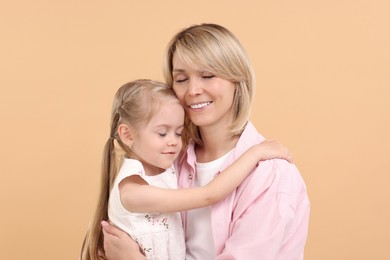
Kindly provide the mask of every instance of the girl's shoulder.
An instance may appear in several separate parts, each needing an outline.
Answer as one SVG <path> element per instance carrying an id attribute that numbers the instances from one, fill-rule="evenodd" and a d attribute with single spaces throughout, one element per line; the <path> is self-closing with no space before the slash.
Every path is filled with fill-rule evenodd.
<path id="1" fill-rule="evenodd" d="M 134 175 L 139 175 L 144 178 L 146 176 L 145 173 L 144 168 L 141 162 L 137 160 L 133 159 L 124 158 L 121 166 L 117 176 L 116 177 L 116 183 L 118 183 L 125 178 Z"/>

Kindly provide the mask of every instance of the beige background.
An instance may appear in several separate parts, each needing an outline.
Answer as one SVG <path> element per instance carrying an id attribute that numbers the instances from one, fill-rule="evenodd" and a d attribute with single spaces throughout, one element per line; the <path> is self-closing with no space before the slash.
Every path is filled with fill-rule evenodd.
<path id="1" fill-rule="evenodd" d="M 162 79 L 161 67 L 163 50 L 171 36 L 180 29 L 194 23 L 207 22 L 220 23 L 233 31 L 239 37 L 249 53 L 257 75 L 258 86 L 252 119 L 257 127 L 266 137 L 279 139 L 293 152 L 295 160 L 307 184 L 312 207 L 309 236 L 305 260 L 346 259 L 389 259 L 390 227 L 390 174 L 388 160 L 390 153 L 390 101 L 390 33 L 389 2 L 384 0 L 278 1 L 185 1 L 44 1 L 1 1 L 0 5 L 0 112 L 1 120 L 0 149 L 1 171 L 0 198 L 1 211 L 0 226 L 0 259 L 77 259 L 83 237 L 94 208 L 98 190 L 100 161 L 104 142 L 108 136 L 109 111 L 114 93 L 119 86 L 128 81 L 138 78 Z"/>

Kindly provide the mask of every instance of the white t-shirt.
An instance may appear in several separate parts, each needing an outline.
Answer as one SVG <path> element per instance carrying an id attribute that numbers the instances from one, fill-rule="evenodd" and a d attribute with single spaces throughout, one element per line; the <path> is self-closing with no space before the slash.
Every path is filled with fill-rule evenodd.
<path id="1" fill-rule="evenodd" d="M 118 185 L 125 178 L 132 175 L 138 175 L 146 181 L 150 185 L 162 188 L 177 189 L 177 176 L 173 167 L 160 174 L 153 176 L 149 176 L 145 174 L 143 166 L 139 161 L 130 159 L 125 159 L 117 176 L 112 190 L 110 194 L 108 210 L 109 219 L 112 223 L 128 233 L 139 245 L 145 253 L 147 259 L 160 260 L 184 260 L 185 254 L 184 233 L 180 213 L 164 213 L 154 212 L 136 213 L 130 212 L 122 205 Z"/>
<path id="2" fill-rule="evenodd" d="M 186 260 L 211 260 L 215 259 L 215 253 L 212 230 L 211 227 L 211 206 L 200 208 L 187 211 L 187 222 L 185 238 L 186 236 Z M 230 152 L 213 161 L 205 163 L 196 163 L 196 173 L 193 182 L 193 187 L 205 186 L 211 181 L 220 170 Z"/>

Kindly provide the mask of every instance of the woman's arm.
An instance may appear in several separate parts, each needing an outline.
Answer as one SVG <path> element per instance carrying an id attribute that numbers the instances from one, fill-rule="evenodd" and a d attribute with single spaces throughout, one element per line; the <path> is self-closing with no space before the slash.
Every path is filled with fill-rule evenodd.
<path id="1" fill-rule="evenodd" d="M 126 209 L 132 212 L 175 212 L 207 206 L 215 203 L 224 198 L 234 190 L 246 177 L 253 169 L 259 161 L 264 160 L 278 158 L 291 160 L 291 156 L 287 149 L 276 141 L 265 141 L 250 148 L 238 159 L 231 165 L 218 175 L 207 186 L 185 189 L 164 189 L 148 185 L 140 176 L 130 176 L 123 180 L 120 184 L 121 201 Z"/>

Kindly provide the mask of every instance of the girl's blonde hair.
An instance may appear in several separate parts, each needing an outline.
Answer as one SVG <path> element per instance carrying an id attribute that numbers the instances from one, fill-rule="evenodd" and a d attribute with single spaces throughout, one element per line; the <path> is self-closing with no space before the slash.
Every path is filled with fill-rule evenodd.
<path id="1" fill-rule="evenodd" d="M 233 103 L 234 121 L 230 129 L 231 136 L 240 135 L 249 119 L 251 107 L 255 90 L 255 78 L 253 70 L 247 54 L 245 50 L 237 38 L 228 30 L 220 25 L 212 24 L 202 24 L 198 25 L 194 25 L 177 33 L 168 44 L 163 65 L 164 75 L 166 82 L 169 86 L 173 86 L 173 78 L 172 74 L 173 68 L 173 56 L 175 55 L 181 60 L 190 66 L 201 70 L 205 70 L 210 72 L 217 76 L 235 83 L 236 89 Z M 202 144 L 202 138 L 200 134 L 198 126 L 194 125 L 186 116 L 186 127 L 188 131 L 183 140 L 186 144 L 189 139 L 193 139 L 198 144 Z"/>
<path id="2" fill-rule="evenodd" d="M 161 103 L 170 99 L 176 99 L 179 103 L 172 89 L 163 83 L 150 80 L 137 80 L 128 83 L 119 88 L 115 96 L 112 109 L 110 136 L 106 143 L 104 148 L 102 165 L 100 193 L 96 210 L 92 221 L 83 243 L 81 253 L 81 260 L 87 260 L 106 259 L 104 255 L 103 240 L 101 221 L 108 219 L 108 207 L 109 195 L 112 188 L 121 163 L 122 156 L 130 153 L 129 149 L 121 140 L 118 134 L 118 126 L 123 123 L 128 125 L 137 132 L 155 115 L 158 110 Z"/>

